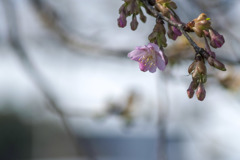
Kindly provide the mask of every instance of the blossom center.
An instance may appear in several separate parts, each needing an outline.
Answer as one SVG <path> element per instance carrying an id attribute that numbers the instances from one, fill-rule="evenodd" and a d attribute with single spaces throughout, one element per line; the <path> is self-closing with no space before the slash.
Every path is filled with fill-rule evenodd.
<path id="1" fill-rule="evenodd" d="M 145 67 L 146 66 L 148 65 L 149 67 L 157 65 L 154 63 L 154 59 L 155 59 L 153 55 L 146 55 L 148 56 L 144 55 L 140 58 L 139 57 L 139 62 L 143 63 Z"/>

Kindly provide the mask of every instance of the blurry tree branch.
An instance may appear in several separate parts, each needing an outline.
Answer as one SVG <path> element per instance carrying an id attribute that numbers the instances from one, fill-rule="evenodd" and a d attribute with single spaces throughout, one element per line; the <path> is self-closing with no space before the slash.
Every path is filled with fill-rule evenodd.
<path id="1" fill-rule="evenodd" d="M 36 12 L 39 16 L 41 20 L 46 26 L 49 29 L 58 35 L 60 38 L 67 46 L 72 47 L 78 50 L 87 50 L 92 52 L 90 53 L 97 53 L 97 54 L 101 53 L 101 55 L 110 55 L 125 56 L 125 54 L 129 51 L 125 50 L 116 50 L 105 48 L 96 44 L 91 44 L 86 42 L 86 39 L 81 39 L 81 37 L 74 34 L 71 34 L 69 30 L 61 21 L 62 21 L 61 14 L 56 11 L 54 7 L 53 7 L 45 1 L 41 0 L 30 0 L 31 3 Z"/>
<path id="2" fill-rule="evenodd" d="M 61 108 L 54 99 L 53 92 L 52 94 L 48 87 L 47 82 L 43 77 L 42 75 L 35 66 L 31 59 L 28 55 L 27 52 L 24 47 L 20 38 L 18 27 L 17 16 L 16 9 L 12 0 L 2 0 L 4 7 L 5 12 L 8 26 L 9 36 L 9 40 L 12 47 L 15 51 L 16 54 L 23 66 L 26 71 L 32 79 L 32 80 L 43 94 L 47 101 L 49 106 L 53 109 L 60 119 L 67 133 L 74 145 L 77 153 L 80 155 L 79 148 L 78 140 L 76 136 L 73 132 L 68 121 L 65 116 L 63 110 L 62 112 Z M 94 160 L 96 159 L 89 144 L 85 143 L 83 148 L 86 148 L 86 152 L 89 159 Z"/>
<path id="3" fill-rule="evenodd" d="M 164 72 L 165 75 L 164 80 L 164 87 L 166 102 L 165 106 L 160 100 L 162 96 L 162 95 L 159 91 L 157 96 L 159 97 L 158 106 L 158 119 L 157 124 L 158 146 L 158 159 L 161 160 L 167 160 L 169 159 L 168 152 L 168 136 L 167 131 L 168 125 L 169 107 L 170 107 L 169 94 L 168 81 L 167 76 L 168 72 Z M 163 84 L 159 76 L 158 79 L 158 86 L 160 86 Z M 160 74 L 159 75 L 160 77 Z"/>
<path id="4" fill-rule="evenodd" d="M 122 58 L 126 56 L 126 54 L 130 52 L 130 50 L 121 50 L 105 48 L 96 44 L 91 43 L 91 44 L 86 42 L 86 40 L 81 38 L 81 36 L 77 36 L 71 33 L 67 27 L 63 25 L 61 15 L 58 11 L 56 11 L 54 7 L 53 7 L 45 1 L 41 0 L 30 0 L 31 3 L 35 9 L 41 20 L 48 28 L 59 36 L 66 46 L 72 47 L 78 50 L 83 50 L 92 51 L 88 53 L 95 54 L 93 53 L 103 56 L 113 56 L 117 57 Z M 168 54 L 169 61 L 179 59 L 188 60 L 193 58 L 193 55 L 187 55 L 186 57 L 186 53 L 190 53 L 192 52 L 189 46 L 185 45 L 185 48 L 182 47 L 182 44 L 178 44 L 184 50 L 179 50 L 175 48 L 179 48 L 177 43 L 173 46 L 170 46 L 167 50 L 167 52 L 171 54 L 169 55 Z M 234 61 L 223 57 L 219 57 L 219 60 L 231 65 L 238 65 L 240 64 L 240 60 L 238 60 L 238 59 Z"/>

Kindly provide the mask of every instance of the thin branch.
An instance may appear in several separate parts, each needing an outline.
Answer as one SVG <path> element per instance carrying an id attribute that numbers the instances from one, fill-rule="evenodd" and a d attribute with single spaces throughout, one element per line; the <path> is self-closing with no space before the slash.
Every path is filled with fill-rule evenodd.
<path id="1" fill-rule="evenodd" d="M 47 101 L 49 106 L 53 109 L 60 119 L 64 127 L 74 146 L 79 156 L 81 155 L 81 153 L 79 149 L 78 139 L 71 129 L 69 123 L 60 107 L 54 99 L 54 97 L 50 90 L 48 88 L 47 82 L 35 66 L 28 55 L 23 45 L 19 35 L 17 17 L 16 10 L 12 0 L 2 0 L 3 2 L 6 17 L 8 26 L 9 34 L 9 40 L 12 47 L 14 49 L 16 54 L 23 66 L 26 71 L 32 79 L 32 80 L 36 85 L 42 93 Z M 88 144 L 84 144 L 87 148 L 89 153 L 88 154 L 89 159 L 94 160 L 96 159 L 92 153 L 91 149 Z"/>
<path id="2" fill-rule="evenodd" d="M 177 23 L 164 16 L 149 4 L 147 0 L 141 0 L 147 9 L 151 12 L 154 17 L 159 18 L 178 28 L 183 34 L 187 39 L 191 45 L 194 49 L 197 54 L 200 54 L 206 57 L 209 55 L 205 52 L 205 50 L 199 47 L 192 39 L 184 29 L 186 27 L 183 24 L 179 23 Z"/>
<path id="3" fill-rule="evenodd" d="M 112 49 L 106 48 L 93 44 L 89 44 L 85 41 L 86 40 L 81 38 L 81 36 L 77 36 L 77 39 L 72 37 L 69 32 L 69 29 L 62 24 L 60 20 L 61 15 L 52 7 L 48 4 L 44 4 L 47 2 L 40 0 L 32 0 L 30 1 L 37 13 L 41 19 L 41 21 L 45 23 L 47 27 L 57 34 L 63 41 L 69 49 L 73 49 L 74 48 L 78 50 L 89 50 L 88 55 L 93 55 L 94 57 L 97 52 L 97 54 L 102 53 L 99 55 L 104 56 L 113 56 L 119 58 L 125 58 L 126 54 L 130 52 L 130 50 L 122 49 Z M 220 58 L 219 59 L 220 61 L 224 61 L 229 64 L 234 65 L 239 65 L 240 61 L 232 61 L 228 59 Z M 179 25 L 180 24 L 171 21 L 166 17 L 165 17 L 167 21 L 175 25 Z M 154 10 L 150 11 L 155 13 L 157 14 L 152 15 L 156 17 L 159 13 L 157 13 L 155 9 L 151 6 L 150 7 Z M 171 55 L 167 55 L 169 59 L 177 57 L 175 55 L 171 57 Z M 182 57 L 183 60 L 187 60 L 190 58 L 185 56 L 186 57 Z M 193 40 L 190 44 L 194 44 L 194 46 L 197 46 Z M 191 41 L 191 39 L 188 34 L 186 37 L 187 38 Z"/>
<path id="4" fill-rule="evenodd" d="M 32 5 L 41 21 L 46 25 L 46 27 L 55 33 L 69 49 L 82 50 L 86 50 L 90 51 L 91 54 L 99 54 L 109 56 L 107 55 L 120 56 L 125 57 L 127 51 L 122 49 L 116 50 L 104 47 L 95 43 L 90 42 L 88 38 L 84 37 L 78 33 L 71 31 L 71 29 L 63 23 L 62 22 L 63 19 L 60 13 L 46 1 L 40 0 L 30 0 L 30 4 Z"/>

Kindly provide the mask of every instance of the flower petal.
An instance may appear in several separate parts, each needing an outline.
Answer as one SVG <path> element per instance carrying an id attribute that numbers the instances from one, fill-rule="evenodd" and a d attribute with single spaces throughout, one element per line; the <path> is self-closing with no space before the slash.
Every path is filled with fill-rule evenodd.
<path id="1" fill-rule="evenodd" d="M 141 50 L 135 50 L 131 51 L 129 54 L 128 52 L 128 57 L 132 59 L 132 60 L 139 61 L 139 58 L 143 55 L 145 55 L 143 54 L 147 51 Z"/>
<path id="2" fill-rule="evenodd" d="M 160 51 L 159 46 L 154 43 L 150 43 L 146 46 L 149 48 L 153 48 L 156 52 L 159 52 Z"/>
<path id="3" fill-rule="evenodd" d="M 157 69 L 156 65 L 152 65 L 149 69 L 149 72 L 153 73 L 156 72 L 156 67 Z"/>
<path id="4" fill-rule="evenodd" d="M 139 67 L 141 71 L 145 72 L 149 70 L 150 73 L 156 72 L 156 69 L 159 68 L 160 70 L 164 70 L 167 64 L 167 58 L 163 52 L 157 45 L 153 43 L 149 43 L 146 47 L 146 45 L 144 46 L 136 47 L 136 49 L 129 53 L 128 52 L 128 57 L 131 58 L 131 59 L 139 62 Z"/>
<path id="5" fill-rule="evenodd" d="M 157 60 L 156 58 L 156 64 L 159 69 L 163 71 L 166 67 L 165 61 L 164 61 L 163 57 L 162 57 L 159 55 L 156 56 Z"/>
<path id="6" fill-rule="evenodd" d="M 144 72 L 146 72 L 149 68 L 149 66 L 144 63 L 141 63 L 140 61 L 139 66 L 140 70 Z"/>

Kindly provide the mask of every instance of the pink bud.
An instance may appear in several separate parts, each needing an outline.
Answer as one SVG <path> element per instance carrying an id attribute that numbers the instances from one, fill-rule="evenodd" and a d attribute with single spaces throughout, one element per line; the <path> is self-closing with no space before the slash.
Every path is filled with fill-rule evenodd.
<path id="1" fill-rule="evenodd" d="M 210 56 L 209 56 L 207 60 L 209 64 L 209 65 L 214 66 L 214 58 Z"/>
<path id="2" fill-rule="evenodd" d="M 225 65 L 219 61 L 215 59 L 214 60 L 214 67 L 220 70 L 225 71 L 226 71 Z"/>
<path id="3" fill-rule="evenodd" d="M 209 65 L 210 65 L 220 70 L 225 71 L 226 71 L 225 65 L 216 59 L 212 58 L 213 57 L 208 57 L 208 60 L 207 58 Z"/>
<path id="4" fill-rule="evenodd" d="M 120 13 L 120 17 L 118 19 L 118 26 L 122 28 L 124 28 L 125 27 L 127 23 L 125 11 L 123 9 Z"/>
<path id="5" fill-rule="evenodd" d="M 187 93 L 189 98 L 192 98 L 194 94 L 194 90 L 189 88 L 188 87 Z"/>
<path id="6" fill-rule="evenodd" d="M 212 29 L 209 30 L 210 38 L 210 42 L 211 40 L 210 45 L 215 48 L 219 48 L 223 45 L 225 41 L 223 36 L 221 35 L 216 31 Z"/>
<path id="7" fill-rule="evenodd" d="M 177 38 L 177 37 L 182 35 L 181 31 L 177 28 L 176 27 L 169 24 L 168 27 L 168 37 L 173 40 L 176 40 Z M 170 15 L 170 20 L 174 21 L 172 22 L 177 22 L 177 20 L 173 17 L 175 16 Z"/>
<path id="8" fill-rule="evenodd" d="M 198 86 L 196 93 L 196 95 L 198 99 L 198 100 L 203 101 L 205 99 L 206 93 L 204 86 L 201 82 Z"/>
<path id="9" fill-rule="evenodd" d="M 146 17 L 140 8 L 139 12 L 140 16 L 140 20 L 144 23 L 145 23 L 147 18 Z"/>
<path id="10" fill-rule="evenodd" d="M 187 92 L 189 98 L 192 98 L 194 94 L 194 90 L 197 88 L 198 84 L 197 82 L 193 80 L 190 84 L 188 89 Z"/>
<path id="11" fill-rule="evenodd" d="M 137 29 L 138 23 L 135 13 L 132 17 L 132 20 L 130 24 L 131 26 L 131 28 L 133 31 Z"/>

